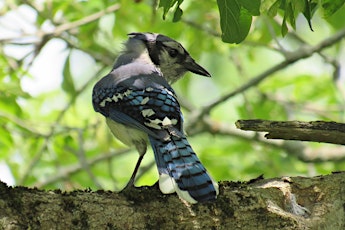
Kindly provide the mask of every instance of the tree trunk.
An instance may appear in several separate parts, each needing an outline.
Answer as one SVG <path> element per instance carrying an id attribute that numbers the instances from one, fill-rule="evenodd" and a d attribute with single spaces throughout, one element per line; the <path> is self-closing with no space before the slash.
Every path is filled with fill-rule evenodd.
<path id="1" fill-rule="evenodd" d="M 338 172 L 331 175 L 319 176 L 311 178 L 297 177 L 288 177 L 269 179 L 258 178 L 247 182 L 220 182 L 220 193 L 216 202 L 206 203 L 193 205 L 187 204 L 178 199 L 177 195 L 162 195 L 157 186 L 135 188 L 119 193 L 107 191 L 82 191 L 62 192 L 58 190 L 52 191 L 46 191 L 21 187 L 8 187 L 0 182 L 0 229 L 345 229 L 345 172 Z"/>

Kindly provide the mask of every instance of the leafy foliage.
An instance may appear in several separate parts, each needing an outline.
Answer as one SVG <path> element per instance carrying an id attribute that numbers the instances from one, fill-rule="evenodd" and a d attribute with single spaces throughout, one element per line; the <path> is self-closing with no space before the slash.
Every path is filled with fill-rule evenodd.
<path id="1" fill-rule="evenodd" d="M 222 41 L 230 43 L 241 43 L 247 36 L 251 26 L 253 16 L 258 16 L 262 13 L 273 17 L 278 14 L 283 15 L 283 19 L 281 27 L 281 33 L 284 37 L 288 31 L 288 22 L 295 31 L 296 28 L 296 19 L 298 15 L 302 13 L 307 21 L 311 30 L 312 30 L 312 18 L 315 11 L 319 6 L 323 9 L 325 17 L 329 17 L 339 10 L 345 1 L 341 0 L 331 1 L 333 0 L 324 0 L 322 1 L 314 0 L 240 0 L 217 0 L 220 17 L 220 24 L 222 32 Z M 163 9 L 163 19 L 165 19 L 168 12 L 176 3 L 173 20 L 175 22 L 179 21 L 182 15 L 182 11 L 180 6 L 184 0 L 161 0 L 160 5 Z"/>
<path id="2" fill-rule="evenodd" d="M 224 42 L 235 43 L 239 43 L 244 40 L 248 33 L 251 25 L 252 16 L 256 16 L 260 14 L 259 10 L 260 6 L 260 0 L 249 1 L 243 0 L 217 0 L 218 5 L 220 14 L 220 21 L 222 32 L 222 39 Z"/>
<path id="3" fill-rule="evenodd" d="M 28 1 L 2 5 L 0 27 L 0 49 L 3 54 L 0 58 L 0 169 L 0 179 L 20 185 L 67 189 L 90 188 L 120 189 L 128 180 L 137 158 L 135 151 L 126 147 L 112 136 L 100 115 L 94 112 L 91 103 L 91 90 L 96 81 L 109 72 L 114 61 L 123 46 L 127 33 L 138 31 L 150 31 L 165 34 L 181 42 L 196 60 L 212 74 L 212 79 L 189 75 L 174 85 L 182 105 L 188 134 L 191 144 L 210 173 L 218 180 L 247 180 L 262 174 L 268 177 L 287 175 L 311 175 L 345 169 L 345 161 L 304 163 L 297 152 L 292 153 L 277 142 L 269 142 L 253 135 L 235 130 L 233 125 L 237 119 L 306 120 L 325 120 L 344 121 L 344 94 L 342 66 L 343 50 L 340 45 L 316 52 L 302 60 L 287 64 L 258 81 L 253 81 L 297 54 L 317 45 L 345 27 L 343 1 L 252 0 L 202 1 L 162 0 L 153 5 L 150 0 L 142 1 L 70 1 Z M 154 184 L 158 173 L 153 165 L 153 155 L 150 150 L 145 157 L 138 185 Z M 317 152 L 322 146 L 333 152 L 333 146 L 303 143 L 306 149 Z M 3 164 L 9 172 L 10 177 L 4 178 Z M 205 107 L 211 109 L 198 118 Z M 224 42 L 241 43 L 240 45 L 229 45 Z M 247 88 L 240 90 L 247 83 Z M 311 24 L 314 32 L 310 31 Z"/>
<path id="4" fill-rule="evenodd" d="M 176 22 L 180 20 L 183 13 L 182 8 L 181 10 L 180 6 L 183 1 L 184 0 L 161 0 L 163 1 L 159 1 L 159 7 L 163 7 L 163 19 L 165 19 L 168 12 L 170 8 L 172 8 L 175 4 L 176 2 L 176 7 L 174 11 L 173 23 L 174 22 Z"/>

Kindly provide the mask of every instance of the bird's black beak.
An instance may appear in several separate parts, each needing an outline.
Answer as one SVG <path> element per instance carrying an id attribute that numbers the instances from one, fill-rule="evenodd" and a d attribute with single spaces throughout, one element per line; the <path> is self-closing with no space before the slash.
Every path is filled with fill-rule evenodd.
<path id="1" fill-rule="evenodd" d="M 184 66 L 184 67 L 189 71 L 196 74 L 208 77 L 211 77 L 211 74 L 201 66 L 195 62 L 196 61 L 191 58 L 189 58 L 185 61 Z"/>

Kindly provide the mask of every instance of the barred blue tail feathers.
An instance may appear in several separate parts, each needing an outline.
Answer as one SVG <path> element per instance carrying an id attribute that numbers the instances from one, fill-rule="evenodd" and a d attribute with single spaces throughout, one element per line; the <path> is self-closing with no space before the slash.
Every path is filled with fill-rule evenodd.
<path id="1" fill-rule="evenodd" d="M 184 135 L 181 137 L 172 135 L 168 140 L 162 141 L 150 136 L 149 137 L 150 142 L 153 149 L 156 162 L 159 173 L 159 186 L 161 191 L 166 194 L 175 192 L 183 199 L 191 203 L 203 202 L 208 201 L 215 200 L 218 194 L 218 185 L 210 176 L 204 166 L 203 166 L 193 150 Z"/>

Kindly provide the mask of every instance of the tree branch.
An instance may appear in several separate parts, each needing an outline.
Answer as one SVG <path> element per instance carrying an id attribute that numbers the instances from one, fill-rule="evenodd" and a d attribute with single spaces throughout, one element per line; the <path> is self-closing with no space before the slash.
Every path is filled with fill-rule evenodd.
<path id="1" fill-rule="evenodd" d="M 186 130 L 189 136 L 193 136 L 203 132 L 219 135 L 225 135 L 249 141 L 254 141 L 260 144 L 281 150 L 292 156 L 296 157 L 301 161 L 310 163 L 311 162 L 315 163 L 318 162 L 328 162 L 332 161 L 336 162 L 345 161 L 345 146 L 341 146 L 337 145 L 329 144 L 323 147 L 317 146 L 317 147 L 300 142 L 294 141 L 284 140 L 270 139 L 266 139 L 264 135 L 256 132 L 244 132 L 236 128 L 231 124 L 225 122 L 221 122 L 213 120 L 210 117 L 206 116 L 202 119 L 204 120 L 200 120 L 193 126 L 188 126 Z"/>
<path id="2" fill-rule="evenodd" d="M 75 191 L 71 192 L 47 191 L 22 187 L 8 187 L 0 181 L 0 229 L 286 229 L 317 229 L 321 226 L 327 226 L 327 229 L 345 229 L 344 195 L 345 191 L 345 172 L 311 178 L 295 177 L 288 177 L 269 179 L 258 178 L 248 182 L 220 182 L 220 193 L 216 202 L 190 205 L 179 200 L 177 195 L 164 195 L 159 191 L 158 186 L 134 188 L 120 193 L 105 191 Z"/>
<path id="3" fill-rule="evenodd" d="M 263 132 L 270 132 L 264 136 L 269 139 L 299 140 L 304 141 L 322 142 L 327 143 L 338 144 L 345 145 L 345 124 L 341 123 L 334 122 L 316 121 L 307 122 L 297 121 L 278 121 L 256 120 L 238 120 L 236 123 L 236 127 L 243 130 L 247 130 Z"/>
<path id="4" fill-rule="evenodd" d="M 304 162 L 345 161 L 345 148 L 344 144 L 345 130 L 345 124 L 341 123 L 318 121 L 309 122 L 291 121 L 283 122 L 258 120 L 240 120 L 236 122 L 236 127 L 243 130 L 247 130 L 263 132 L 270 132 L 264 136 L 269 139 L 299 140 L 304 141 L 311 141 L 338 144 L 343 146 L 331 145 L 323 147 L 313 148 L 312 147 L 299 142 L 285 141 L 277 141 L 276 145 L 278 145 L 288 153 L 297 157 Z M 270 140 L 260 140 L 263 143 Z"/>

